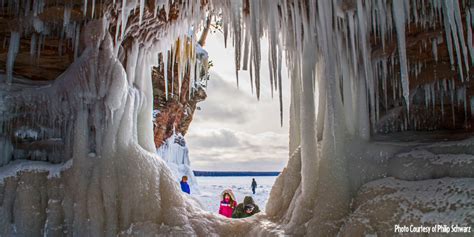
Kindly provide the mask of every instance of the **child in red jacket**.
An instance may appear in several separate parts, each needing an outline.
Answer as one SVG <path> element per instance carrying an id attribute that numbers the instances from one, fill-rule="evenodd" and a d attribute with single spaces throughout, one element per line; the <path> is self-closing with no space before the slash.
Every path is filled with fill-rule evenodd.
<path id="1" fill-rule="evenodd" d="M 231 218 L 234 210 L 237 205 L 237 202 L 235 201 L 235 197 L 233 193 L 230 189 L 226 189 L 228 190 L 224 190 L 221 195 L 222 197 L 222 199 L 220 203 L 219 214 L 223 215 L 229 218 Z"/>

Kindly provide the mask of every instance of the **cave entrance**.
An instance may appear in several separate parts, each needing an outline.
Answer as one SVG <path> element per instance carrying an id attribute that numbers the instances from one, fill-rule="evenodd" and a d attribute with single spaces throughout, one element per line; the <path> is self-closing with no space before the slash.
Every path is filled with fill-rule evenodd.
<path id="1" fill-rule="evenodd" d="M 206 45 L 198 51 L 205 51 L 208 56 L 208 75 L 198 81 L 190 82 L 195 84 L 192 94 L 178 99 L 163 98 L 166 89 L 160 81 L 155 82 L 155 141 L 159 154 L 167 163 L 179 181 L 185 174 L 191 187 L 191 196 L 197 198 L 205 210 L 218 213 L 221 192 L 227 189 L 233 190 L 237 203 L 243 202 L 245 196 L 252 196 L 261 210 L 265 210 L 270 191 L 277 176 L 288 162 L 288 142 L 289 81 L 284 74 L 282 95 L 283 123 L 280 123 L 280 108 L 278 91 L 271 89 L 269 70 L 261 70 L 261 92 L 259 100 L 255 94 L 255 86 L 247 71 L 239 71 L 239 81 L 237 86 L 235 70 L 235 53 L 233 48 L 224 46 L 224 35 L 219 32 L 213 32 L 208 36 Z M 262 43 L 262 55 L 268 55 L 268 43 Z M 257 183 L 255 194 L 252 193 L 251 184 L 254 177 Z M 262 68 L 268 68 L 268 62 L 262 59 Z M 185 75 L 182 84 L 187 84 L 189 80 Z"/>
<path id="2" fill-rule="evenodd" d="M 355 157 L 353 149 L 360 144 L 359 140 L 371 139 L 369 121 L 375 125 L 376 112 L 393 111 L 395 115 L 391 117 L 397 122 L 393 127 L 403 130 L 408 128 L 402 114 L 404 103 L 407 103 L 407 111 L 424 101 L 426 107 L 433 106 L 433 112 L 444 111 L 444 106 L 448 103 L 462 105 L 464 122 L 473 109 L 472 94 L 472 86 L 465 84 L 457 84 L 454 80 L 453 74 L 461 73 L 461 82 L 464 83 L 462 62 L 465 61 L 466 68 L 470 71 L 466 49 L 463 53 L 465 60 L 459 60 L 460 51 L 456 48 L 460 72 L 455 72 L 448 67 L 453 66 L 453 53 L 448 51 L 445 46 L 440 45 L 448 40 L 439 41 L 439 34 L 443 32 L 435 28 L 435 34 L 421 34 L 416 30 L 405 30 L 405 24 L 412 22 L 410 17 L 403 16 L 403 9 L 410 9 L 410 6 L 403 6 L 403 1 L 392 1 L 392 5 L 380 4 L 377 11 L 371 11 L 373 6 L 358 0 L 356 5 L 337 1 L 289 1 L 292 5 L 284 1 L 250 1 L 241 8 L 243 12 L 249 11 L 248 21 L 237 12 L 232 10 L 241 6 L 229 5 L 231 1 L 211 1 L 217 9 L 221 8 L 228 19 L 232 18 L 232 23 L 245 22 L 244 26 L 253 29 L 244 35 L 252 34 L 252 44 L 260 46 L 260 36 L 277 32 L 275 20 L 282 18 L 282 27 L 278 32 L 289 50 L 302 66 L 287 70 L 292 72 L 292 101 L 294 102 L 292 124 L 290 132 L 294 146 L 289 149 L 291 154 L 286 175 L 281 180 L 280 191 L 275 184 L 274 201 L 270 202 L 274 208 L 267 208 L 267 215 L 274 220 L 281 220 L 289 235 L 306 235 L 317 232 L 322 236 L 348 235 L 356 233 L 350 230 L 364 231 L 360 235 L 373 235 L 372 230 L 379 230 L 383 236 L 393 234 L 392 228 L 380 225 L 392 226 L 402 221 L 393 218 L 411 216 L 421 219 L 432 214 L 421 216 L 416 213 L 407 213 L 408 208 L 396 208 L 392 211 L 374 212 L 378 207 L 388 207 L 386 202 L 376 206 L 366 205 L 369 210 L 365 213 L 350 213 L 362 210 L 351 205 L 355 193 L 361 185 L 366 184 L 371 188 L 367 193 L 378 194 L 377 187 L 381 191 L 387 190 L 386 185 L 397 186 L 401 183 L 411 187 L 417 192 L 410 200 L 416 200 L 420 197 L 436 197 L 442 199 L 446 199 L 442 191 L 452 187 L 453 179 L 447 179 L 445 186 L 438 186 L 429 180 L 437 178 L 452 177 L 456 175 L 460 178 L 472 177 L 472 169 L 464 164 L 472 164 L 472 141 L 461 144 L 445 144 L 426 147 L 422 155 L 428 157 L 413 169 L 406 169 L 407 163 L 411 163 L 411 156 L 405 155 L 397 157 L 393 160 L 379 159 L 388 157 L 387 152 L 374 156 L 373 160 L 367 159 L 367 152 Z M 56 128 L 53 115 L 60 115 L 59 118 L 77 125 L 74 129 L 64 129 L 58 137 L 54 129 L 48 130 L 51 134 L 49 144 L 54 144 L 63 137 L 78 138 L 70 144 L 75 146 L 74 166 L 68 166 L 71 162 L 62 163 L 57 166 L 45 165 L 42 172 L 26 167 L 22 170 L 16 169 L 12 172 L 1 172 L 12 177 L 1 196 L 7 198 L 7 202 L 2 202 L 6 211 L 0 211 L 3 215 L 0 230 L 5 230 L 4 235 L 9 236 L 15 234 L 26 236 L 42 235 L 44 231 L 53 231 L 59 235 L 66 233 L 82 236 L 88 236 L 101 233 L 112 236 L 121 233 L 129 233 L 134 236 L 140 233 L 182 235 L 229 234 L 231 225 L 209 215 L 206 222 L 198 221 L 203 219 L 197 209 L 187 208 L 189 203 L 180 199 L 176 188 L 168 175 L 168 170 L 163 168 L 162 163 L 156 161 L 150 151 L 154 151 L 151 130 L 151 103 L 145 103 L 151 101 L 150 65 L 155 65 L 159 60 L 155 60 L 157 49 L 132 41 L 134 37 L 147 39 L 150 34 L 156 35 L 151 27 L 140 27 L 144 13 L 146 18 L 150 19 L 153 12 L 157 13 L 157 5 L 134 5 L 135 1 L 125 6 L 116 5 L 106 9 L 117 10 L 110 17 L 117 19 L 110 22 L 102 21 L 91 21 L 84 30 L 84 46 L 87 50 L 82 53 L 82 64 L 74 64 L 73 69 L 83 65 L 83 70 L 69 70 L 51 87 L 45 87 L 42 93 L 35 91 L 35 95 L 49 99 L 38 102 L 35 97 L 18 96 L 18 105 L 8 94 L 17 92 L 10 90 L 4 98 L 10 98 L 4 104 L 9 106 L 4 110 L 7 116 L 17 116 L 17 108 L 29 109 L 20 103 L 47 107 L 45 120 L 53 122 L 47 125 Z M 445 30 L 448 34 L 463 30 L 460 23 L 461 14 L 452 7 L 453 1 L 448 1 L 452 6 L 441 9 L 437 6 L 414 8 L 415 13 L 419 10 L 423 13 L 416 23 L 435 22 L 434 27 L 441 26 L 441 18 L 436 15 L 439 10 L 448 16 L 454 14 L 458 15 Z M 319 118 L 320 114 L 314 103 L 315 91 L 306 89 L 314 85 L 314 73 L 320 65 L 315 59 L 314 55 L 322 55 L 326 72 L 318 82 L 327 83 L 326 89 L 327 106 L 327 120 Z M 379 109 L 381 102 L 391 102 L 377 94 L 378 84 L 370 83 L 380 81 L 363 78 L 375 74 L 385 80 L 387 63 L 392 66 L 390 77 L 396 90 L 392 93 L 393 99 L 392 103 L 387 103 L 384 109 Z M 184 21 L 192 11 L 201 11 L 200 7 L 191 7 L 181 1 L 176 1 L 172 10 L 166 0 L 164 6 L 160 6 L 160 16 L 165 16 L 171 11 L 171 18 L 178 21 Z M 15 55 L 20 51 L 18 56 L 27 56 L 21 48 L 20 32 L 12 32 L 8 37 L 12 41 L 4 40 L 9 43 L 7 63 L 10 67 L 6 69 L 12 80 L 12 63 Z M 412 88 L 409 87 L 407 74 L 418 74 L 420 70 L 430 72 L 433 65 L 440 71 L 449 71 L 448 80 L 440 81 L 429 74 L 423 77 L 411 79 Z M 64 15 L 60 8 L 59 16 L 64 16 L 63 25 L 60 20 L 51 22 L 52 32 L 63 34 L 71 13 L 71 8 L 64 6 Z M 395 46 L 395 36 L 397 34 L 399 54 L 392 50 L 389 55 L 377 55 L 373 43 L 382 42 L 390 43 L 393 50 Z M 22 9 L 26 12 L 16 10 L 20 5 L 13 4 L 9 1 L 8 6 L 13 18 L 29 17 L 31 12 L 30 1 Z M 435 210 L 468 210 L 472 203 L 464 204 L 441 202 L 436 202 L 442 207 Z M 256 71 L 260 71 L 260 47 L 255 47 L 255 53 L 243 53 L 247 56 L 252 55 Z M 176 132 L 176 124 L 171 119 L 173 142 L 182 146 L 186 144 Z M 107 66 L 113 66 L 110 71 L 98 70 L 95 62 L 90 59 L 105 59 Z M 469 195 L 470 188 L 464 188 L 472 184 L 472 180 L 460 180 L 461 186 L 449 190 L 468 190 L 464 194 Z M 377 154 L 381 148 L 374 147 L 381 145 L 368 143 L 358 147 Z M 423 69 L 421 63 L 426 59 L 416 60 L 419 54 L 428 51 L 429 67 Z M 324 127 L 322 154 L 318 155 L 317 143 L 319 136 L 316 132 L 322 131 Z M 2 138 L 2 147 L 10 149 L 4 157 L 11 157 L 11 141 L 14 136 L 9 136 L 7 142 Z M 24 24 L 26 31 L 21 34 L 33 33 L 33 29 L 44 32 L 45 27 L 33 27 Z M 192 87 L 191 83 L 186 84 L 181 81 L 171 81 L 171 88 L 178 83 L 178 89 Z M 224 158 L 222 164 L 232 166 L 232 157 L 222 157 L 225 152 L 217 153 L 217 157 Z M 9 119 L 4 127 L 10 128 L 25 123 L 21 120 L 13 121 Z M 371 24 L 373 19 L 377 22 L 394 22 L 395 26 L 386 31 L 386 24 Z M 452 223 L 467 223 L 468 213 L 461 216 Z M 25 137 L 23 128 L 19 133 L 11 132 L 27 142 L 32 139 Z M 193 94 L 178 93 L 177 101 L 185 100 Z M 384 31 L 380 40 L 372 41 L 367 38 L 377 39 L 369 35 Z M 368 215 L 360 225 L 351 217 Z M 87 6 L 76 5 L 76 9 L 80 8 L 84 10 L 83 16 L 87 17 L 87 9 L 94 9 Z M 185 64 L 180 64 L 184 72 L 197 72 Z M 432 210 L 431 200 L 426 200 L 423 210 Z M 458 159 L 451 159 L 458 150 L 466 154 Z M 58 4 L 55 2 L 45 6 L 56 12 Z M 41 214 L 44 218 L 28 218 L 32 212 Z M 264 76 L 261 82 L 256 83 L 255 89 L 258 96 L 259 85 L 265 83 Z M 441 221 L 453 218 L 449 211 L 446 216 L 441 216 Z M 426 83 L 422 78 L 435 78 L 434 83 Z M 52 47 L 60 56 L 63 47 Z M 345 146 L 352 156 L 345 155 L 341 145 Z M 370 31 L 369 26 L 380 27 L 381 31 Z M 450 159 L 452 164 L 448 165 L 438 157 Z M 371 215 L 375 214 L 388 214 L 387 219 Z M 369 201 L 383 201 L 387 198 L 369 198 Z M 407 71 L 407 60 L 412 65 L 418 65 Z M 77 27 L 69 28 L 78 32 L 82 26 L 81 22 Z M 409 121 L 413 125 L 419 125 L 420 119 Z M 443 70 L 437 63 L 439 59 L 446 66 Z M 354 224 L 353 226 L 344 226 L 339 232 L 341 223 Z M 467 13 L 468 5 L 464 2 L 462 11 Z M 405 187 L 401 187 L 396 193 L 403 195 Z M 186 107 L 178 107 L 184 113 L 189 113 Z M 307 32 L 318 32 L 317 39 Z M 64 96 L 51 99 L 45 95 L 57 96 L 57 94 Z M 420 94 L 409 90 L 422 88 Z M 265 227 L 265 223 L 260 223 L 253 228 Z M 163 58 L 172 57 L 182 59 L 184 58 L 167 55 L 162 55 Z M 376 59 L 374 68 L 370 67 L 372 59 Z M 182 148 L 182 158 L 189 151 Z M 364 61 L 364 67 L 358 66 L 360 59 Z M 253 144 L 254 140 L 246 138 L 245 142 Z M 459 124 L 455 115 L 452 120 L 454 124 Z M 393 11 L 393 15 L 379 13 L 388 11 Z M 317 131 L 315 121 L 322 123 Z M 252 129 L 253 133 L 264 126 L 259 126 Z M 426 183 L 419 180 L 431 183 L 426 193 Z M 242 225 L 233 225 L 241 229 L 248 229 Z M 184 42 L 175 43 L 183 49 Z M 450 102 L 445 103 L 446 95 L 449 95 Z M 433 224 L 440 223 L 439 219 L 433 219 Z M 126 21 L 130 17 L 130 23 L 139 23 L 126 25 Z M 80 17 L 78 21 L 87 21 L 87 18 Z M 423 35 L 429 36 L 424 40 L 418 38 Z M 26 198 L 29 197 L 38 197 L 38 193 L 42 194 L 42 198 Z M 356 123 L 351 119 L 360 115 Z M 347 173 L 348 169 L 355 171 L 360 173 Z M 411 207 L 402 200 L 403 207 Z M 129 36 L 130 41 L 119 41 Z M 36 133 L 31 133 L 31 138 L 38 137 Z M 452 39 L 458 41 L 459 37 L 452 35 Z M 185 49 L 194 50 L 191 46 L 186 45 Z M 31 50 L 29 54 L 35 56 L 35 50 Z M 417 153 L 411 153 L 419 156 L 420 149 L 416 149 Z M 70 99 L 71 104 L 61 103 Z M 71 117 L 71 110 L 78 115 Z M 423 32 L 432 29 L 420 28 Z M 242 103 L 246 106 L 257 103 Z M 362 102 L 358 104 L 349 103 L 353 101 Z M 168 114 L 173 114 L 176 110 L 170 110 Z M 175 28 L 188 29 L 179 25 Z M 383 56 L 384 59 L 378 60 L 377 56 Z M 66 52 L 72 53 L 72 46 Z M 91 87 L 87 86 L 88 82 L 93 82 Z M 426 169 L 425 163 L 429 165 L 431 169 Z M 425 45 L 435 45 L 431 49 Z M 374 224 L 367 221 L 377 220 Z M 42 25 L 41 20 L 34 21 Z M 109 93 L 91 93 L 96 91 Z M 451 109 L 453 115 L 457 109 Z M 165 111 L 156 111 L 161 115 Z M 230 139 L 218 139 L 226 142 Z M 6 168 L 15 168 L 7 164 Z M 186 9 L 183 14 L 179 9 Z M 90 18 L 94 19 L 93 10 Z M 95 82 L 102 82 L 96 87 Z M 428 171 L 420 174 L 419 170 Z M 438 47 L 440 47 L 440 53 L 438 58 Z M 173 103 L 173 95 L 171 100 L 165 100 Z M 385 60 L 389 57 L 396 60 Z M 439 167 L 440 163 L 447 168 Z M 45 18 L 53 18 L 46 14 Z M 106 29 L 105 25 L 113 25 Z M 47 41 L 42 45 L 50 45 Z M 470 102 L 471 108 L 466 110 Z M 122 5 L 128 2 L 122 0 Z M 74 45 L 69 40 L 68 45 Z M 419 47 L 417 41 L 424 47 Z M 343 71 L 349 68 L 353 71 Z M 104 113 L 102 111 L 119 113 Z M 218 140 L 210 138 L 211 142 Z M 45 5 L 39 4 L 40 9 Z M 115 34 L 115 41 L 111 40 Z M 55 101 L 60 103 L 46 103 Z M 26 111 L 30 115 L 34 112 Z M 413 203 L 420 207 L 420 203 Z M 105 80 L 96 80 L 98 77 Z M 350 91 L 352 86 L 355 92 Z M 440 98 L 437 93 L 443 94 Z M 359 34 L 354 33 L 355 28 Z M 434 56 L 430 55 L 432 49 Z M 43 177 L 39 180 L 36 176 Z M 376 183 L 369 184 L 372 180 Z M 28 42 L 32 42 L 30 36 Z M 163 62 L 169 62 L 166 58 Z M 466 44 L 462 41 L 457 43 Z M 171 74 L 175 73 L 173 68 Z M 59 156 L 69 158 L 70 156 Z M 113 45 L 117 46 L 112 50 Z M 396 181 L 395 178 L 403 181 Z M 454 29 L 456 24 L 458 29 Z M 393 106 L 394 110 L 389 110 Z M 264 152 L 269 153 L 268 149 Z"/>

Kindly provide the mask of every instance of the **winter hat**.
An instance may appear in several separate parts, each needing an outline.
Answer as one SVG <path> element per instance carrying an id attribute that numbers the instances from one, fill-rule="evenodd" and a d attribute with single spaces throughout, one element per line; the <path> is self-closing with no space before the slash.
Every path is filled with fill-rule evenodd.
<path id="1" fill-rule="evenodd" d="M 221 193 L 221 197 L 223 200 L 225 193 L 226 195 L 226 193 L 230 195 L 231 199 L 235 201 L 236 200 L 234 195 L 231 189 L 227 189 L 225 190 Z"/>
<path id="2" fill-rule="evenodd" d="M 244 202 L 244 205 L 246 205 L 250 204 L 255 205 L 255 203 L 252 197 L 250 196 L 245 196 L 244 200 L 243 204 Z"/>

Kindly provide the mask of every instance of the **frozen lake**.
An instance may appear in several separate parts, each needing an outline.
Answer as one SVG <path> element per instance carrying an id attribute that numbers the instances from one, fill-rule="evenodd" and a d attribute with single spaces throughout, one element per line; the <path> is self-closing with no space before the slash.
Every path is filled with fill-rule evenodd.
<path id="1" fill-rule="evenodd" d="M 245 196 L 252 196 L 261 210 L 264 210 L 268 199 L 269 194 L 277 176 L 226 176 L 222 177 L 198 176 L 196 178 L 199 186 L 200 194 L 191 191 L 192 195 L 198 199 L 206 210 L 217 213 L 219 209 L 220 199 L 220 195 L 224 189 L 230 189 L 233 191 L 238 203 L 242 203 Z M 255 178 L 257 184 L 256 195 L 252 194 L 251 186 L 252 178 Z"/>

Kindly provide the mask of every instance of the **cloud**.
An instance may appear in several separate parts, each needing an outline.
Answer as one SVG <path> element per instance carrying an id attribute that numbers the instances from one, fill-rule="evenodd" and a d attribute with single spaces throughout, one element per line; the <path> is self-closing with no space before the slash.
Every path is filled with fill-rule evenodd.
<path id="1" fill-rule="evenodd" d="M 224 129 L 220 129 L 204 134 L 192 134 L 188 136 L 187 140 L 192 141 L 193 147 L 202 147 L 210 149 L 217 147 L 236 147 L 240 146 L 240 142 L 236 135 L 232 131 Z"/>
<path id="2" fill-rule="evenodd" d="M 198 105 L 201 109 L 196 112 L 197 116 L 194 117 L 198 121 L 217 121 L 221 122 L 224 121 L 236 123 L 244 123 L 250 119 L 248 115 L 248 103 L 255 103 L 254 99 L 241 91 L 234 85 L 225 80 L 217 74 L 211 73 L 211 78 L 209 82 L 207 91 L 208 95 L 207 99 L 199 104 Z"/>
<path id="3" fill-rule="evenodd" d="M 224 105 L 210 103 L 205 106 L 207 107 L 201 107 L 202 111 L 197 112 L 201 114 L 195 118 L 199 121 L 207 120 L 208 121 L 221 121 L 225 120 L 231 122 L 240 123 L 244 123 L 250 119 L 246 116 L 244 108 L 230 108 Z"/>
<path id="4" fill-rule="evenodd" d="M 224 48 L 222 43 L 224 38 L 220 35 L 209 35 L 206 47 L 213 64 L 207 90 L 207 99 L 197 105 L 202 109 L 196 111 L 188 132 L 186 138 L 189 149 L 192 168 L 196 170 L 226 170 L 277 171 L 282 170 L 288 161 L 288 127 L 289 93 L 290 85 L 284 68 L 283 71 L 283 96 L 284 126 L 280 127 L 280 120 L 279 101 L 276 93 L 271 97 L 270 83 L 268 71 L 268 60 L 262 60 L 261 71 L 261 91 L 260 100 L 252 93 L 249 75 L 248 71 L 239 72 L 239 89 L 236 84 L 234 60 L 234 50 L 230 48 Z M 263 39 L 262 46 L 262 55 L 266 55 L 268 45 Z"/>
<path id="5" fill-rule="evenodd" d="M 257 170 L 278 171 L 282 169 L 288 160 L 288 150 L 287 146 L 288 138 L 286 134 L 279 134 L 272 132 L 253 134 L 226 129 L 219 129 L 211 130 L 205 129 L 197 132 L 187 138 L 189 146 L 192 147 L 190 153 L 192 165 L 195 170 Z"/>

